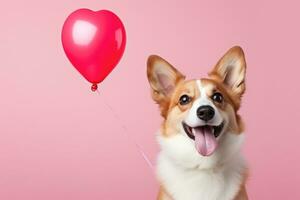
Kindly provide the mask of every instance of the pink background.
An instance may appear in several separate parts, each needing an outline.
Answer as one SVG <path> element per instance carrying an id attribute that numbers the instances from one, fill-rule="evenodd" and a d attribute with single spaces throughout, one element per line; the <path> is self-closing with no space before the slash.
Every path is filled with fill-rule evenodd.
<path id="1" fill-rule="evenodd" d="M 299 24 L 300 14 L 298 1 L 273 1 L 269 0 L 243 1 L 236 0 L 222 1 L 143 1 L 135 0 L 128 1 L 63 0 L 41 1 L 35 0 L 1 2 L 0 13 L 1 30 L 0 35 L 0 89 L 1 93 L 0 108 L 0 199 L 7 200 L 54 200 L 139 199 L 155 199 L 158 186 L 153 174 L 134 146 L 122 132 L 121 126 L 103 102 L 103 96 L 114 109 L 128 129 L 132 136 L 142 147 L 154 164 L 158 148 L 153 135 L 161 121 L 157 107 L 150 98 L 145 72 L 145 62 L 148 55 L 155 53 L 163 56 L 191 78 L 199 77 L 205 74 L 227 49 L 237 44 L 244 48 L 248 60 L 247 90 L 241 112 L 247 124 L 247 140 L 244 151 L 250 164 L 251 174 L 248 184 L 250 199 L 300 199 L 299 119 L 300 99 L 299 59 L 300 33 Z M 60 39 L 60 32 L 64 20 L 71 11 L 83 7 L 95 10 L 110 9 L 120 16 L 127 29 L 128 42 L 124 56 L 118 66 L 100 86 L 100 96 L 90 91 L 90 85 L 72 68 L 63 51 Z"/>

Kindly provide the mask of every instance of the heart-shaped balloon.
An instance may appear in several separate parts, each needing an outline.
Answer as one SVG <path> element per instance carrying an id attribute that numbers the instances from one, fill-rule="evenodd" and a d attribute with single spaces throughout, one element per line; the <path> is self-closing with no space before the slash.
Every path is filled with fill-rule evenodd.
<path id="1" fill-rule="evenodd" d="M 94 11 L 87 9 L 79 9 L 70 14 L 63 25 L 62 34 L 62 42 L 65 53 L 72 64 L 87 80 L 93 84 L 92 89 L 94 92 L 97 88 L 97 84 L 104 80 L 117 64 L 122 56 L 125 48 L 126 40 L 126 35 L 124 26 L 119 17 L 110 11 L 106 10 Z"/>

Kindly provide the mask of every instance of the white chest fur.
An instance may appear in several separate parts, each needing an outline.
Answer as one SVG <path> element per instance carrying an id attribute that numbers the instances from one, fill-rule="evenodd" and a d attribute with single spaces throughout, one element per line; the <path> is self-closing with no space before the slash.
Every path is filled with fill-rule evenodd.
<path id="1" fill-rule="evenodd" d="M 242 138 L 238 138 L 237 136 L 228 137 L 228 141 L 224 141 L 224 145 L 219 148 L 221 150 L 210 157 L 202 157 L 196 152 L 194 147 L 190 145 L 190 140 L 180 135 L 171 139 L 167 139 L 159 138 L 160 143 L 162 150 L 159 155 L 158 159 L 157 172 L 158 177 L 161 183 L 175 200 L 233 200 L 233 199 L 239 190 L 244 177 L 243 177 L 245 166 L 243 159 L 238 151 L 241 143 Z M 234 145 L 228 146 L 234 138 Z"/>

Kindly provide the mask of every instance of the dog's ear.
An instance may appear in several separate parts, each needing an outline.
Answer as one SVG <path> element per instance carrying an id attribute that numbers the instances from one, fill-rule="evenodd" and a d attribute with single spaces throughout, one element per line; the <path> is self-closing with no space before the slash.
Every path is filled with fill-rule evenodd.
<path id="1" fill-rule="evenodd" d="M 234 46 L 226 52 L 226 53 L 218 62 L 214 68 L 209 74 L 210 77 L 218 80 L 222 82 L 230 89 L 233 94 L 238 96 L 240 98 L 244 92 L 245 90 L 245 81 L 246 65 L 244 53 L 241 47 L 237 46 Z"/>
<path id="2" fill-rule="evenodd" d="M 181 73 L 165 60 L 162 58 L 156 55 L 152 55 L 148 57 L 147 66 L 147 74 L 148 80 L 150 84 L 152 95 L 153 100 L 158 103 L 160 107 L 162 116 L 165 117 L 167 112 L 171 97 L 177 84 L 185 79 L 185 78 Z"/>

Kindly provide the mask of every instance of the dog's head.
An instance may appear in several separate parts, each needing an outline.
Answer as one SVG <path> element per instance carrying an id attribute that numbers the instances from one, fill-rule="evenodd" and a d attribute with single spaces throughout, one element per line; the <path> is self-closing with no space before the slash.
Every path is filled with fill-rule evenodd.
<path id="1" fill-rule="evenodd" d="M 153 100 L 158 103 L 164 120 L 161 131 L 162 136 L 167 139 L 178 138 L 189 140 L 189 144 L 193 144 L 193 148 L 202 156 L 211 156 L 222 146 L 222 142 L 227 135 L 239 135 L 243 130 L 242 122 L 237 112 L 240 106 L 241 98 L 245 90 L 245 79 L 246 65 L 243 50 L 239 47 L 233 47 L 221 58 L 209 74 L 207 78 L 203 78 L 195 80 L 185 80 L 185 76 L 181 73 L 165 60 L 158 56 L 153 55 L 149 57 L 147 65 L 148 65 L 147 71 L 148 79 L 151 87 Z"/>

